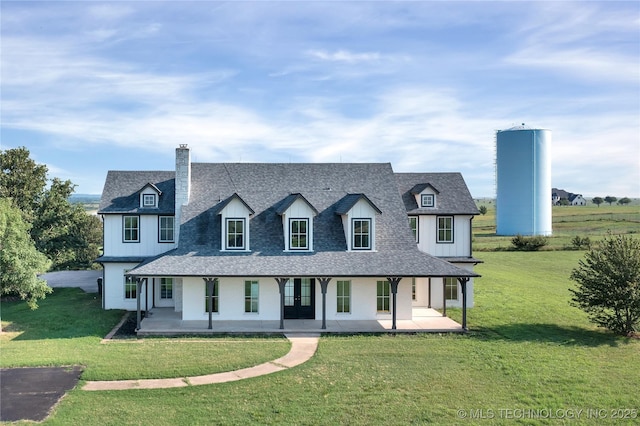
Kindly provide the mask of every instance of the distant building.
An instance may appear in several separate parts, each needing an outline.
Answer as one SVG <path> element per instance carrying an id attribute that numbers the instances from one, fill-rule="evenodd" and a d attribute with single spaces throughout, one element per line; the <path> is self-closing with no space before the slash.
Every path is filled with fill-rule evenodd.
<path id="1" fill-rule="evenodd" d="M 578 206 L 583 206 L 587 204 L 587 203 L 582 194 L 577 194 L 566 191 L 562 189 L 552 188 L 552 201 L 553 205 L 561 205 L 562 200 L 568 200 L 569 205 Z"/>

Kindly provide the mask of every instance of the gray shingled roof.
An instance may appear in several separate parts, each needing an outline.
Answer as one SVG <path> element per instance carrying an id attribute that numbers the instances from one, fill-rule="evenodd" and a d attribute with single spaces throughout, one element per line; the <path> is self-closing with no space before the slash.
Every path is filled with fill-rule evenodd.
<path id="1" fill-rule="evenodd" d="M 183 208 L 179 248 L 147 261 L 132 271 L 131 275 L 148 276 L 376 276 L 475 276 L 477 275 L 419 251 L 408 224 L 406 209 L 398 193 L 398 186 L 390 164 L 227 164 L 193 163 L 191 173 L 192 179 L 190 203 Z M 348 194 L 364 194 L 381 212 L 376 218 L 376 252 L 347 252 L 341 217 L 336 212 Z M 319 212 L 313 221 L 314 253 L 284 252 L 284 245 L 282 220 L 278 211 L 291 194 L 300 194 Z M 236 192 L 256 213 L 250 219 L 250 253 L 220 252 L 222 226 L 218 205 Z"/>
<path id="2" fill-rule="evenodd" d="M 461 174 L 455 173 L 396 173 L 395 175 L 400 193 L 405 206 L 406 212 L 410 214 L 429 214 L 433 215 L 452 214 L 466 214 L 475 215 L 480 214 L 473 199 Z M 436 197 L 435 207 L 431 208 L 419 208 L 415 198 L 412 192 L 419 188 L 426 188 L 428 184 L 439 191 Z"/>
<path id="3" fill-rule="evenodd" d="M 98 214 L 120 214 L 124 213 L 139 214 L 162 214 L 173 215 L 175 210 L 175 172 L 171 171 L 109 171 L 105 182 L 99 207 Z M 162 193 L 159 199 L 158 208 L 140 208 L 139 194 L 141 190 L 150 184 Z"/>

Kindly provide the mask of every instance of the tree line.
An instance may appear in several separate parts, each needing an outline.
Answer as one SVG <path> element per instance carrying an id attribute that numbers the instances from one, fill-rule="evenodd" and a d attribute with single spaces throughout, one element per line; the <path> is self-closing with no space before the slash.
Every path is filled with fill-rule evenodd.
<path id="1" fill-rule="evenodd" d="M 64 181 L 58 178 L 47 179 L 48 168 L 30 159 L 30 152 L 24 147 L 0 151 L 0 294 L 15 294 L 26 300 L 32 308 L 37 307 L 37 300 L 43 298 L 50 290 L 46 283 L 36 277 L 36 273 L 51 270 L 89 269 L 99 255 L 102 244 L 102 225 L 98 217 L 86 213 L 81 205 L 69 203 L 69 198 L 76 186 L 69 180 Z"/>
<path id="2" fill-rule="evenodd" d="M 607 196 L 603 198 L 601 197 L 594 197 L 591 201 L 599 207 L 599 205 L 605 202 L 609 204 L 610 206 L 615 202 L 617 201 L 617 204 L 621 205 L 625 205 L 631 203 L 631 199 L 627 197 L 624 197 L 620 199 L 614 196 Z"/>

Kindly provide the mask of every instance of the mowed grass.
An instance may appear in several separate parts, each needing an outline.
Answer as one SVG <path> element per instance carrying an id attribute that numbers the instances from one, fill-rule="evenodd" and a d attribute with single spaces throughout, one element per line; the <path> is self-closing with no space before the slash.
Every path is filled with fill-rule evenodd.
<path id="1" fill-rule="evenodd" d="M 572 247 L 571 241 L 575 236 L 588 237 L 593 243 L 601 239 L 608 233 L 617 234 L 630 234 L 640 238 L 640 206 L 636 200 L 632 203 L 624 206 L 603 204 L 599 207 L 595 205 L 579 206 L 553 206 L 552 211 L 552 221 L 553 235 L 547 238 L 549 243 L 541 250 L 563 250 Z M 486 214 L 476 216 L 473 221 L 473 230 L 474 236 L 473 247 L 474 251 L 508 250 L 512 248 L 511 236 L 496 236 L 496 227 L 495 202 L 482 202 L 488 209 Z"/>
<path id="2" fill-rule="evenodd" d="M 103 380 L 184 377 L 232 370 L 251 366 L 280 357 L 288 352 L 290 345 L 285 338 L 251 338 L 233 337 L 212 339 L 199 337 L 183 338 L 149 338 L 140 340 L 130 339 L 101 344 L 101 339 L 121 320 L 124 311 L 105 311 L 100 308 L 100 301 L 95 294 L 87 294 L 79 289 L 58 288 L 41 303 L 39 309 L 31 311 L 24 302 L 2 302 L 2 321 L 3 333 L 0 337 L 2 347 L 0 362 L 1 367 L 28 366 L 85 365 L 82 380 Z"/>
<path id="3" fill-rule="evenodd" d="M 640 407 L 640 340 L 617 336 L 592 326 L 581 311 L 569 305 L 570 271 L 585 253 L 576 251 L 534 253 L 512 252 L 484 252 L 477 255 L 486 262 L 476 268 L 483 276 L 475 281 L 476 306 L 468 312 L 471 331 L 468 335 L 367 335 L 322 337 L 316 355 L 307 363 L 275 374 L 230 383 L 172 389 L 89 392 L 75 389 L 64 399 L 45 423 L 67 425 L 85 424 L 96 419 L 107 425 L 138 424 L 327 424 L 513 424 L 557 424 L 572 421 L 582 424 L 620 424 L 614 415 L 636 416 L 621 424 L 637 424 Z M 100 345 L 96 336 L 72 337 L 84 353 L 74 357 L 90 372 L 100 361 L 93 351 L 124 351 L 111 354 L 115 361 L 111 368 L 118 372 L 118 361 L 125 364 L 142 343 Z M 150 363 L 162 365 L 177 354 L 165 354 L 161 347 L 145 346 L 152 355 Z M 254 342 L 237 344 L 236 349 L 221 355 L 213 350 L 212 357 L 243 358 Z M 36 354 L 29 355 L 35 364 L 40 356 L 48 363 L 73 363 L 61 353 Z M 195 341 L 180 341 L 183 353 L 202 350 Z M 22 353 L 37 351 L 43 336 L 21 347 Z M 5 348 L 19 342 L 18 336 L 12 341 L 3 340 L 2 361 L 5 365 Z M 67 348 L 59 337 L 58 347 L 51 348 L 49 352 L 62 352 Z M 455 319 L 460 319 L 460 310 L 451 309 L 447 312 Z M 574 419 L 557 419 L 572 414 Z M 255 339 L 255 346 L 261 346 L 261 339 Z M 96 305 L 95 315 L 103 313 Z M 275 344 L 267 342 L 266 351 Z"/>

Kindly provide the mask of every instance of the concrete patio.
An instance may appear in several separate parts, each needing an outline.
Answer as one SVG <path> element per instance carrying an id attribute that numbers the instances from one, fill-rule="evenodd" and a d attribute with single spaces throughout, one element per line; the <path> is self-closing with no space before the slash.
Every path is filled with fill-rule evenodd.
<path id="1" fill-rule="evenodd" d="M 258 321 L 254 320 L 238 321 L 225 321 L 213 320 L 212 329 L 208 329 L 208 320 L 194 321 L 182 321 L 180 312 L 176 312 L 171 308 L 155 308 L 150 311 L 149 316 L 142 320 L 138 336 L 192 334 L 280 334 L 303 333 L 331 333 L 335 334 L 368 333 L 460 333 L 464 332 L 461 325 L 433 309 L 427 308 L 413 308 L 413 320 L 396 320 L 397 329 L 393 330 L 391 319 L 366 321 L 338 320 L 326 321 L 326 329 L 321 329 L 322 320 L 284 320 L 284 329 L 279 328 L 280 324 L 279 320 L 269 321 Z"/>

